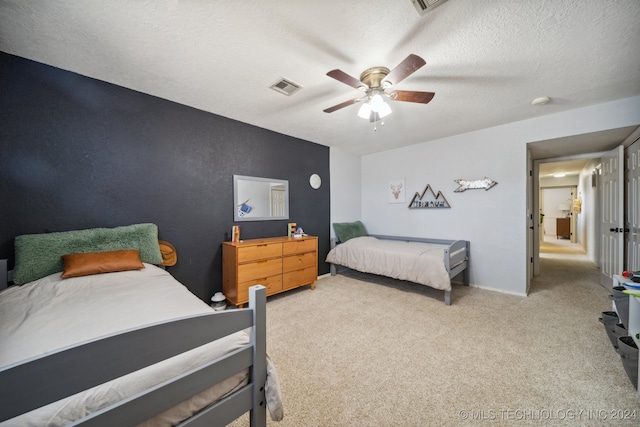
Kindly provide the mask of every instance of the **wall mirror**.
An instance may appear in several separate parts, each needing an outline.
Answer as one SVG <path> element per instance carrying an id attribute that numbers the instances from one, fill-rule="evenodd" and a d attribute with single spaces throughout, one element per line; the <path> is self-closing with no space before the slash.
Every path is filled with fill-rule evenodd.
<path id="1" fill-rule="evenodd" d="M 234 206 L 234 221 L 284 220 L 289 219 L 289 190 L 288 181 L 276 179 L 234 175 L 233 180 Z"/>

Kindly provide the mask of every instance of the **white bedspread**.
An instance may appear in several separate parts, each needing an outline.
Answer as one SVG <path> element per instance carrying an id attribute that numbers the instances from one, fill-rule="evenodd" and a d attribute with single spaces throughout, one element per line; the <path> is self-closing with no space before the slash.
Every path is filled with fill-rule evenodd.
<path id="1" fill-rule="evenodd" d="M 211 313 L 211 308 L 195 296 L 165 271 L 152 265 L 146 264 L 142 270 L 102 274 L 76 278 L 60 279 L 60 272 L 19 287 L 12 287 L 0 293 L 0 367 L 86 340 L 139 326 L 200 313 Z M 222 339 L 70 397 L 7 421 L 1 425 L 40 426 L 52 426 L 63 425 L 193 368 L 246 345 L 249 341 L 247 333 L 239 332 Z M 210 403 L 246 384 L 248 372 L 241 372 L 149 421 L 149 425 L 172 425 L 190 416 Z M 279 390 L 277 384 L 271 384 L 271 389 Z"/>
<path id="2" fill-rule="evenodd" d="M 326 258 L 326 262 L 344 266 L 362 272 L 376 274 L 426 285 L 440 290 L 451 291 L 451 281 L 444 264 L 444 245 L 378 239 L 370 236 L 351 238 L 344 243 L 338 245 L 329 252 Z"/>

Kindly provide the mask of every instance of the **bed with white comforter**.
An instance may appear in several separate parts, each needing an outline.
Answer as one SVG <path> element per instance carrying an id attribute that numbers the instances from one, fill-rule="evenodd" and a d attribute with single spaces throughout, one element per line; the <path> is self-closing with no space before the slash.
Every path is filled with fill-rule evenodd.
<path id="1" fill-rule="evenodd" d="M 338 265 L 362 272 L 380 275 L 425 285 L 436 289 L 445 291 L 445 303 L 450 305 L 451 279 L 464 271 L 464 282 L 468 285 L 468 274 L 466 270 L 468 265 L 468 241 L 449 241 L 433 239 L 413 239 L 406 237 L 382 236 L 367 235 L 351 238 L 345 242 L 337 244 L 331 249 L 325 261 L 332 264 L 332 275 L 336 270 L 334 266 Z"/>
<path id="2" fill-rule="evenodd" d="M 11 287 L 0 293 L 0 367 L 12 364 L 88 340 L 137 327 L 200 313 L 211 313 L 212 309 L 190 292 L 163 269 L 147 263 L 143 269 L 63 279 L 56 273 L 24 285 Z M 245 332 L 238 332 L 226 337 L 85 391 L 6 421 L 1 425 L 30 426 L 57 426 L 64 425 L 139 392 L 246 345 L 250 340 Z M 248 370 L 231 375 L 223 381 L 148 421 L 148 425 L 174 425 L 196 413 L 206 406 L 246 384 L 248 380 Z M 281 418 L 282 412 L 276 375 L 267 375 L 267 400 L 273 418 Z M 276 374 L 270 365 L 268 372 Z M 171 340 L 173 336 L 166 336 L 166 340 Z"/>

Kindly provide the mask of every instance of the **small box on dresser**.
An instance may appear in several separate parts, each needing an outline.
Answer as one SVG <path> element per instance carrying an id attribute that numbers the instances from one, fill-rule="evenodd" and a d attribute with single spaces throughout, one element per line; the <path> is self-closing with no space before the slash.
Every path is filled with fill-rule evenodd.
<path id="1" fill-rule="evenodd" d="M 266 287 L 268 296 L 309 284 L 313 290 L 317 276 L 317 236 L 306 236 L 297 238 L 284 236 L 259 239 L 254 239 L 237 242 L 223 242 L 222 252 L 223 260 L 223 291 L 228 301 L 237 306 L 241 307 L 248 302 L 248 288 L 259 283 Z"/>

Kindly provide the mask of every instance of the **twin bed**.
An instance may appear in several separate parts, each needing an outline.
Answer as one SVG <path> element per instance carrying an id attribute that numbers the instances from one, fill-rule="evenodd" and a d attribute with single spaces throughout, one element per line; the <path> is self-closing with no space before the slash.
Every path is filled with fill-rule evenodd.
<path id="1" fill-rule="evenodd" d="M 0 426 L 117 425 L 226 425 L 249 410 L 251 425 L 266 425 L 266 408 L 274 420 L 282 419 L 283 411 L 276 371 L 266 355 L 266 292 L 263 286 L 251 287 L 249 308 L 215 312 L 162 268 L 162 255 L 157 251 L 157 228 L 151 223 L 111 229 L 95 229 L 88 233 L 74 232 L 31 235 L 16 240 L 16 266 L 12 277 L 17 284 L 0 292 L 0 391 L 4 399 L 0 409 Z M 59 264 L 61 255 L 70 250 L 83 254 L 81 262 Z M 131 250 L 140 254 L 139 263 L 122 260 L 122 253 Z M 101 263 L 86 257 L 94 253 L 118 255 Z M 0 277 L 7 278 L 6 262 L 0 262 Z M 57 271 L 33 279 L 52 270 Z"/>
<path id="2" fill-rule="evenodd" d="M 262 286 L 251 287 L 249 308 L 215 312 L 163 269 L 163 255 L 159 249 L 157 227 L 153 224 L 137 224 L 132 226 L 19 236 L 15 239 L 15 270 L 8 273 L 6 260 L 0 260 L 0 393 L 4 402 L 0 407 L 0 426 L 123 425 L 157 426 L 192 425 L 226 425 L 248 411 L 252 426 L 266 426 L 267 407 L 273 421 L 282 419 L 283 411 L 277 374 L 266 353 L 266 289 Z M 362 224 L 334 224 L 337 236 L 327 257 L 334 276 L 337 264 L 361 271 L 419 283 L 445 291 L 445 304 L 451 304 L 451 279 L 461 274 L 468 285 L 469 242 L 368 235 Z M 5 289 L 8 277 L 16 285 Z"/>
<path id="3" fill-rule="evenodd" d="M 337 266 L 343 266 L 361 272 L 385 276 L 428 286 L 444 291 L 444 300 L 446 305 L 451 305 L 451 281 L 460 274 L 465 285 L 469 285 L 469 276 L 468 272 L 470 245 L 468 241 L 403 237 L 397 236 L 369 235 L 361 221 L 350 223 L 333 223 L 337 238 L 332 240 L 331 249 L 325 260 L 331 264 L 331 275 L 337 274 Z"/>

